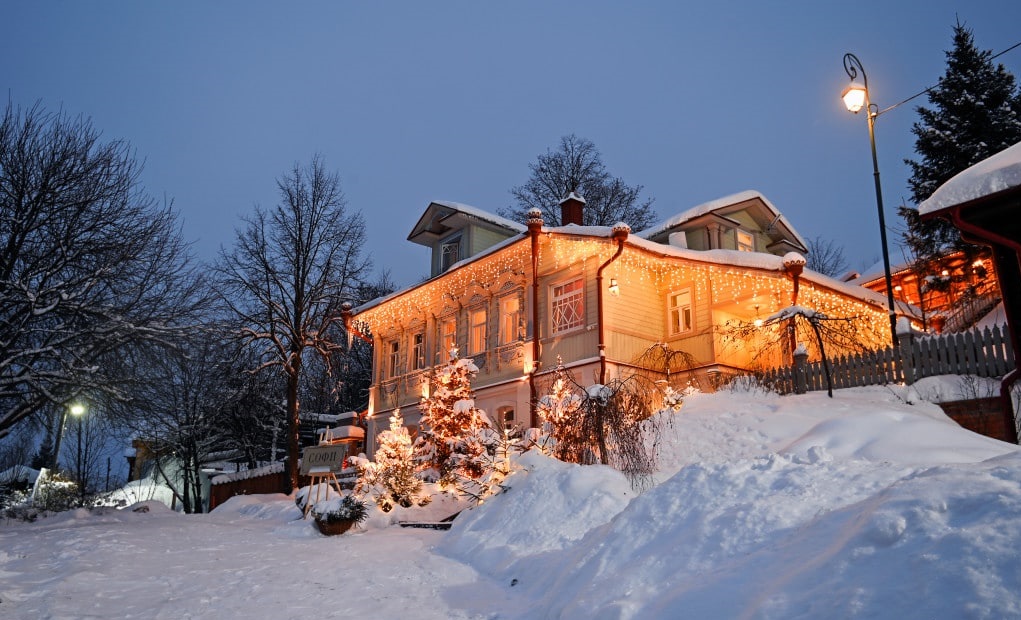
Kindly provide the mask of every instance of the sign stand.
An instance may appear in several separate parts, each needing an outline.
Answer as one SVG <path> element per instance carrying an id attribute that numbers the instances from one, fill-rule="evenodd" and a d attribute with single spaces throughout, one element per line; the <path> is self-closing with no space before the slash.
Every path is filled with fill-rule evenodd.
<path id="1" fill-rule="evenodd" d="M 318 503 L 323 486 L 325 483 L 325 493 L 324 500 L 329 500 L 329 494 L 331 484 L 339 495 L 343 495 L 342 494 L 339 482 L 331 468 L 327 467 L 314 467 L 309 469 L 308 474 L 310 480 L 309 491 L 307 496 L 303 514 L 303 518 L 307 518 L 308 514 L 315 503 Z M 315 487 L 315 500 L 312 499 L 312 487 Z"/>

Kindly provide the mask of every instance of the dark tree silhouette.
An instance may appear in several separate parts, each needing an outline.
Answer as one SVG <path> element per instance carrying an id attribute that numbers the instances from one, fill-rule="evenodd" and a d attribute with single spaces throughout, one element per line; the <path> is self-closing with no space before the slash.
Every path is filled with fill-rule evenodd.
<path id="1" fill-rule="evenodd" d="M 656 216 L 651 207 L 653 199 L 640 200 L 642 185 L 629 186 L 621 178 L 611 176 L 606 170 L 599 151 L 591 141 L 572 134 L 561 138 L 558 149 L 538 156 L 537 162 L 529 165 L 531 176 L 524 184 L 510 190 L 517 204 L 500 211 L 502 216 L 522 222 L 527 221 L 527 212 L 534 208 L 540 209 L 546 222 L 558 224 L 561 220 L 559 202 L 573 192 L 581 195 L 586 202 L 582 220 L 585 225 L 611 226 L 619 222 L 627 223 L 635 230 L 641 230 L 653 224 Z"/>
<path id="2" fill-rule="evenodd" d="M 362 255 L 365 238 L 364 222 L 359 212 L 349 213 L 336 173 L 328 173 L 321 158 L 316 155 L 307 167 L 297 166 L 277 181 L 281 201 L 269 212 L 259 207 L 238 234 L 234 251 L 223 253 L 219 272 L 222 280 L 224 299 L 240 321 L 240 338 L 259 347 L 263 365 L 279 367 L 285 376 L 288 426 L 288 469 L 291 485 L 297 487 L 300 438 L 299 395 L 303 377 L 303 362 L 307 354 L 317 354 L 329 364 L 332 354 L 344 346 L 330 338 L 331 328 L 341 324 L 340 303 L 355 294 L 356 288 L 368 272 L 370 263 Z"/>

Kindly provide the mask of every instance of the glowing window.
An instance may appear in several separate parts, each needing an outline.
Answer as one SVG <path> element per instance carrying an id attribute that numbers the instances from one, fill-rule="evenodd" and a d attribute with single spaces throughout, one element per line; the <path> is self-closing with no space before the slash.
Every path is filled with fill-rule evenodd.
<path id="1" fill-rule="evenodd" d="M 424 368 L 426 364 L 425 361 L 424 336 L 424 332 L 418 332 L 412 336 L 411 361 L 412 370 L 418 370 Z"/>
<path id="2" fill-rule="evenodd" d="M 668 302 L 668 318 L 670 335 L 675 335 L 687 332 L 693 329 L 692 296 L 690 289 L 685 289 L 670 294 Z"/>
<path id="3" fill-rule="evenodd" d="M 740 230 L 737 230 L 737 248 L 739 251 L 754 252 L 754 238 L 752 234 L 748 232 Z"/>
<path id="4" fill-rule="evenodd" d="M 451 350 L 456 347 L 456 317 L 452 316 L 442 320 L 440 324 L 440 336 L 439 341 L 441 345 L 440 358 L 440 362 L 446 362 L 449 357 Z"/>
<path id="5" fill-rule="evenodd" d="M 469 323 L 470 327 L 469 336 L 469 355 L 474 355 L 482 352 L 486 350 L 486 327 L 487 313 L 485 307 L 469 311 Z"/>
<path id="6" fill-rule="evenodd" d="M 508 344 L 518 339 L 521 315 L 520 310 L 520 302 L 517 295 L 511 295 L 500 300 L 499 304 L 500 314 L 499 341 L 501 345 Z"/>
<path id="7" fill-rule="evenodd" d="M 400 369 L 400 349 L 398 340 L 393 340 L 388 343 L 387 349 L 388 353 L 387 368 L 387 378 L 392 378 L 398 376 Z"/>
<path id="8" fill-rule="evenodd" d="M 583 279 L 579 278 L 568 282 L 551 286 L 551 313 L 552 333 L 557 334 L 583 326 L 585 321 L 584 310 L 584 284 Z"/>

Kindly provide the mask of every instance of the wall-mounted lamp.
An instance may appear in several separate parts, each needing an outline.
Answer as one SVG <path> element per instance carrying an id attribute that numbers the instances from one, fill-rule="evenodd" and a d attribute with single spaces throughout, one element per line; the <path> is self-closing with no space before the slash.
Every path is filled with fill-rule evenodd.
<path id="1" fill-rule="evenodd" d="M 619 286 L 617 280 L 611 277 L 608 289 L 611 294 L 615 296 L 619 296 L 620 292 Z"/>

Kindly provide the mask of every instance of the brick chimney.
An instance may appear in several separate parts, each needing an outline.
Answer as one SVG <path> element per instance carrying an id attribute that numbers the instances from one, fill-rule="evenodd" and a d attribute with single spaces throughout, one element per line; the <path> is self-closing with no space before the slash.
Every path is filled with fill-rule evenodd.
<path id="1" fill-rule="evenodd" d="M 583 224 L 583 208 L 585 204 L 584 198 L 572 192 L 568 196 L 561 200 L 559 204 L 561 208 L 561 225 L 575 224 L 579 226 Z"/>

